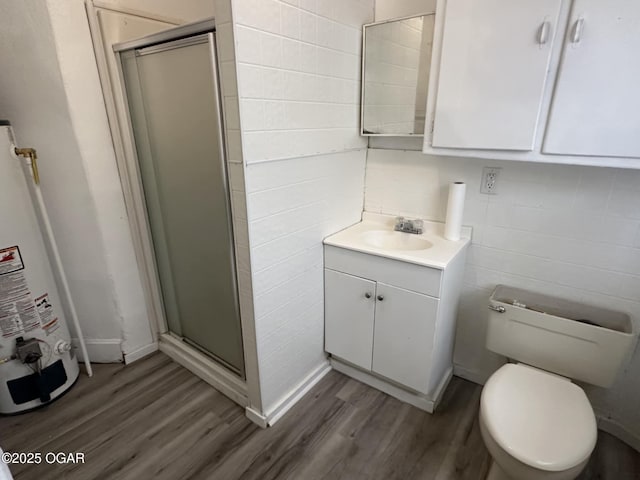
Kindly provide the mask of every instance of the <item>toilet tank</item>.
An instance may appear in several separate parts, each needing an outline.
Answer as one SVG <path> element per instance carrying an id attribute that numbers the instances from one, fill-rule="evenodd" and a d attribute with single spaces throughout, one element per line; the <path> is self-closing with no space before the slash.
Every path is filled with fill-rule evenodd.
<path id="1" fill-rule="evenodd" d="M 622 365 L 627 359 L 635 338 L 630 317 L 626 314 L 506 286 L 498 285 L 490 298 L 490 311 L 486 343 L 488 349 L 520 362 L 573 379 L 604 387 L 612 385 Z"/>

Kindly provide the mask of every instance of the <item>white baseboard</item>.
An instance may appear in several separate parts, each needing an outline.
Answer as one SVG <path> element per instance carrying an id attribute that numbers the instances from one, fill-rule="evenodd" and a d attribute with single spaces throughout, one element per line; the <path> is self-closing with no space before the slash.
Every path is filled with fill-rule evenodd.
<path id="1" fill-rule="evenodd" d="M 121 345 L 122 341 L 121 339 L 85 339 L 85 343 L 90 361 L 93 363 L 119 363 L 123 362 L 123 354 Z M 84 359 L 81 350 L 78 346 L 78 340 L 74 338 L 71 343 L 75 347 L 75 351 L 79 361 L 83 363 Z"/>
<path id="2" fill-rule="evenodd" d="M 140 347 L 133 351 L 128 353 L 124 353 L 124 361 L 126 365 L 130 364 L 147 356 L 157 351 L 159 347 L 158 342 L 154 342 L 147 345 Z"/>
<path id="3" fill-rule="evenodd" d="M 242 379 L 218 364 L 214 360 L 169 334 L 160 335 L 159 350 L 164 353 L 233 401 L 243 407 L 248 406 L 247 388 L 246 384 Z"/>
<path id="4" fill-rule="evenodd" d="M 247 406 L 245 410 L 246 417 L 250 420 L 255 424 L 262 428 L 267 428 L 269 425 L 267 417 L 263 415 L 249 406 Z"/>
<path id="5" fill-rule="evenodd" d="M 435 394 L 432 398 L 406 390 L 383 379 L 341 361 L 335 357 L 331 357 L 331 366 L 336 370 L 359 381 L 368 385 L 404 402 L 414 406 L 429 413 L 433 413 L 445 390 L 452 376 L 452 369 L 449 370 L 440 383 Z"/>
<path id="6" fill-rule="evenodd" d="M 328 362 L 324 362 L 311 372 L 294 388 L 286 395 L 273 407 L 266 414 L 261 414 L 247 407 L 246 416 L 260 426 L 272 426 L 286 413 L 310 390 L 327 374 L 331 371 L 331 367 Z"/>

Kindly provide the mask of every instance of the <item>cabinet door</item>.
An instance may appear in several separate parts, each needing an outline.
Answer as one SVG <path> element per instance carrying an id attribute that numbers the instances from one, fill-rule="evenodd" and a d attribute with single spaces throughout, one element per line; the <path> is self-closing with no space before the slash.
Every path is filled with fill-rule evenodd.
<path id="1" fill-rule="evenodd" d="M 562 0 L 447 0 L 444 18 L 444 25 L 433 129 L 432 147 L 529 151 L 533 149 L 555 32 Z"/>
<path id="2" fill-rule="evenodd" d="M 376 282 L 326 269 L 325 269 L 325 350 L 355 365 L 371 371 Z"/>
<path id="3" fill-rule="evenodd" d="M 378 282 L 377 293 L 372 370 L 377 373 L 420 392 L 427 393 L 428 379 L 438 304 L 438 299 L 387 285 Z"/>
<path id="4" fill-rule="evenodd" d="M 555 90 L 543 148 L 544 153 L 579 155 L 640 157 L 640 58 L 640 3 L 636 0 L 575 0 L 567 33 L 560 71 Z"/>

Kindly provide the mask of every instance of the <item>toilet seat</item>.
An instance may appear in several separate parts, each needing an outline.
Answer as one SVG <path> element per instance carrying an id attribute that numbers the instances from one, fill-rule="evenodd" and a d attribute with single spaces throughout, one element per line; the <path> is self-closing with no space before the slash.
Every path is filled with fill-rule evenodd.
<path id="1" fill-rule="evenodd" d="M 568 470 L 587 460 L 595 446 L 597 438 L 597 426 L 592 408 L 583 390 L 565 378 L 529 366 L 518 364 L 506 364 L 493 374 L 484 387 L 481 400 L 481 415 L 488 432 L 498 445 L 514 458 L 533 468 L 553 472 Z"/>

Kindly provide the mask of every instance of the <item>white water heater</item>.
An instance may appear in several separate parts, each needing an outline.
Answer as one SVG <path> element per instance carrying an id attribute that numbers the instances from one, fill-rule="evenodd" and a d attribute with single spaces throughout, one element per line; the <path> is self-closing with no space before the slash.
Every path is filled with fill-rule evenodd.
<path id="1" fill-rule="evenodd" d="M 40 223 L 47 213 L 37 208 L 39 192 L 34 184 L 34 175 L 37 181 L 37 170 L 33 168 L 30 160 L 16 155 L 15 142 L 9 122 L 0 120 L 0 365 L 0 413 L 9 414 L 29 410 L 47 404 L 67 391 L 79 376 L 79 365 L 71 347 L 71 339 L 47 250 L 56 249 L 55 243 L 45 242 Z"/>

